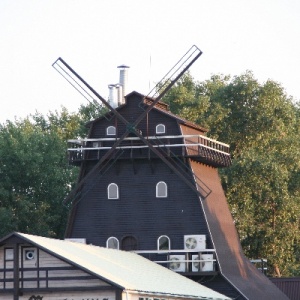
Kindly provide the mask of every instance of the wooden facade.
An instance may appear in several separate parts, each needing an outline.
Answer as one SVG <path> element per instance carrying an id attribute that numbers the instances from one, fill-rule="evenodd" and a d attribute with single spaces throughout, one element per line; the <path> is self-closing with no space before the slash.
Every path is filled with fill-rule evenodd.
<path id="1" fill-rule="evenodd" d="M 129 128 L 152 101 L 135 92 L 126 96 L 126 103 L 116 109 L 128 122 L 127 126 L 110 113 L 89 123 L 89 134 L 86 140 L 70 140 L 69 159 L 72 164 L 79 165 L 81 169 L 78 187 L 68 200 L 72 207 L 66 232 L 66 238 L 85 238 L 87 242 L 104 247 L 109 246 L 109 241 L 114 240 L 114 246 L 120 249 L 134 251 L 158 263 L 170 268 L 173 257 L 177 258 L 179 263 L 177 271 L 185 276 L 210 287 L 217 291 L 235 299 L 288 299 L 266 277 L 253 267 L 243 255 L 239 240 L 220 181 L 217 168 L 230 166 L 231 162 L 228 145 L 206 137 L 206 130 L 171 113 L 166 105 L 161 103 L 148 112 L 147 116 L 134 128 Z M 114 150 L 113 154 L 99 165 L 99 161 L 122 135 L 128 129 L 130 133 Z M 185 240 L 189 237 L 205 238 L 205 245 L 201 249 L 188 247 Z M 158 184 L 165 185 L 165 196 L 161 197 L 157 195 Z M 160 249 L 159 242 L 164 236 L 168 242 L 167 249 Z M 148 141 L 145 143 L 133 133 L 136 129 Z M 116 188 L 115 198 L 109 196 L 110 188 Z M 199 267 L 208 262 L 209 269 Z M 154 147 L 158 150 L 155 154 L 150 147 Z M 199 265 L 196 269 L 193 258 Z"/>
<path id="2" fill-rule="evenodd" d="M 69 263 L 58 258 L 34 245 L 28 243 L 18 237 L 12 236 L 0 248 L 0 299 L 27 299 L 47 296 L 47 299 L 72 299 L 80 297 L 84 294 L 87 298 L 91 297 L 101 299 L 106 298 L 109 300 L 117 299 L 118 289 L 93 275 L 88 273 Z"/>
<path id="3" fill-rule="evenodd" d="M 57 240 L 18 233 L 14 233 L 0 240 L 0 299 L 11 300 L 120 300 L 147 300 L 151 299 L 160 300 L 177 300 L 181 299 L 188 300 L 197 299 L 230 300 L 224 296 L 183 277 L 176 277 L 174 273 L 136 254 L 123 251 L 103 248 L 69 241 Z M 170 278 L 170 282 L 163 285 L 161 278 Z"/>

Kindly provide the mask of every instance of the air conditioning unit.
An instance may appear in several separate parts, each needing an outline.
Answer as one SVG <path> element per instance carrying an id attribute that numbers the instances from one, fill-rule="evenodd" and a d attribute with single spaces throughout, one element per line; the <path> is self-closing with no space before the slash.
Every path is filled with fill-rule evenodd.
<path id="1" fill-rule="evenodd" d="M 194 250 L 196 251 L 206 249 L 206 235 L 185 235 L 184 238 L 184 249 L 189 250 Z"/>
<path id="2" fill-rule="evenodd" d="M 176 272 L 185 272 L 186 270 L 186 264 L 185 259 L 186 261 L 185 255 L 170 255 L 169 258 L 169 269 L 170 269 Z"/>
<path id="3" fill-rule="evenodd" d="M 200 258 L 199 255 L 192 255 L 192 272 L 199 272 L 200 270 L 200 260 L 199 262 Z"/>
<path id="4" fill-rule="evenodd" d="M 199 255 L 192 255 L 192 272 L 203 272 L 214 271 L 214 267 L 213 254 L 200 254 L 200 258 Z"/>

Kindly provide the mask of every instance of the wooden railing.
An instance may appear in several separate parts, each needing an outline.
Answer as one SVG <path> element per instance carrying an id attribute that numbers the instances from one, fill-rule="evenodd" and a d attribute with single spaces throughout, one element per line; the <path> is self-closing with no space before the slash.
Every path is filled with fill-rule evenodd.
<path id="1" fill-rule="evenodd" d="M 154 145 L 157 147 L 170 147 L 193 146 L 202 146 L 208 149 L 214 150 L 225 154 L 229 154 L 229 145 L 215 140 L 202 135 L 178 135 L 174 136 L 150 136 L 145 138 L 151 143 L 152 140 L 158 140 L 162 143 L 159 145 Z M 67 141 L 74 146 L 67 151 L 89 150 L 107 150 L 111 148 L 111 146 L 100 146 L 104 142 L 114 142 L 118 140 L 118 138 L 91 138 L 87 139 L 72 139 Z M 147 148 L 147 145 L 143 143 L 139 145 L 135 145 L 134 143 L 131 145 L 122 145 L 116 148 L 120 149 L 143 148 Z M 140 141 L 139 137 L 128 137 L 124 139 L 124 142 L 129 141 Z M 180 139 L 180 138 L 184 139 L 184 143 L 169 143 L 174 139 Z M 87 147 L 88 143 L 94 143 L 94 146 L 88 146 Z"/>
<path id="2" fill-rule="evenodd" d="M 174 156 L 188 156 L 196 158 L 202 158 L 203 161 L 215 163 L 216 166 L 226 166 L 230 165 L 230 160 L 229 145 L 224 143 L 219 142 L 202 135 L 176 135 L 174 136 L 150 136 L 146 138 L 151 145 L 159 150 L 161 150 L 163 155 Z M 81 161 L 85 159 L 100 159 L 103 154 L 111 148 L 118 138 L 91 138 L 87 139 L 83 139 L 69 140 L 70 148 L 68 148 L 70 162 Z M 132 157 L 133 155 L 133 151 L 147 149 L 149 154 L 150 152 L 149 146 L 143 142 L 137 137 L 126 137 L 116 149 L 118 151 L 130 151 Z"/>

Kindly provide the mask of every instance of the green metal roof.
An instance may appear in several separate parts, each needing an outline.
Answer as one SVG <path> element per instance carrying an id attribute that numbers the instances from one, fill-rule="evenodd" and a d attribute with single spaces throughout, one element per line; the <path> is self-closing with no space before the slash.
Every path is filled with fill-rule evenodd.
<path id="1" fill-rule="evenodd" d="M 200 299 L 224 300 L 229 298 L 225 296 L 170 270 L 155 263 L 137 254 L 124 251 L 111 249 L 65 240 L 52 239 L 38 236 L 20 233 L 13 233 L 17 236 L 45 251 L 98 277 L 126 291 L 140 292 L 165 295 L 171 295 L 177 297 L 188 297 Z"/>

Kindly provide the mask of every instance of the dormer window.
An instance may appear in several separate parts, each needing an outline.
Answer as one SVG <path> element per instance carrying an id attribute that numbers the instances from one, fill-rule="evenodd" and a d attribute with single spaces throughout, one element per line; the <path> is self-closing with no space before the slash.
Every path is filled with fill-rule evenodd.
<path id="1" fill-rule="evenodd" d="M 118 185 L 114 183 L 110 183 L 108 186 L 107 191 L 108 195 L 108 199 L 119 199 L 119 190 Z"/>
<path id="2" fill-rule="evenodd" d="M 170 238 L 168 236 L 164 235 L 158 238 L 157 244 L 158 250 L 170 250 L 171 246 L 170 245 Z"/>
<path id="3" fill-rule="evenodd" d="M 156 134 L 165 134 L 165 125 L 163 124 L 158 124 L 156 127 Z"/>
<path id="4" fill-rule="evenodd" d="M 157 183 L 156 188 L 156 197 L 159 198 L 166 198 L 168 196 L 168 192 L 167 185 L 165 182 L 161 181 Z"/>
<path id="5" fill-rule="evenodd" d="M 108 237 L 106 244 L 107 248 L 114 249 L 119 249 L 119 241 L 118 239 L 114 237 L 110 237 L 109 239 Z"/>
<path id="6" fill-rule="evenodd" d="M 107 127 L 106 132 L 107 135 L 116 135 L 116 127 L 112 126 L 108 126 L 110 127 Z"/>

